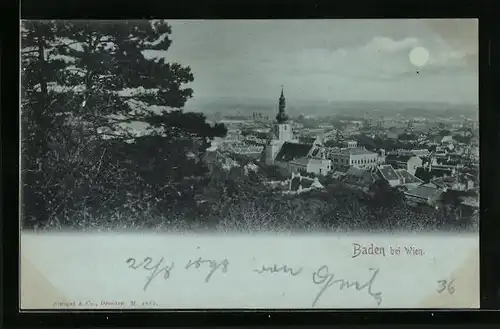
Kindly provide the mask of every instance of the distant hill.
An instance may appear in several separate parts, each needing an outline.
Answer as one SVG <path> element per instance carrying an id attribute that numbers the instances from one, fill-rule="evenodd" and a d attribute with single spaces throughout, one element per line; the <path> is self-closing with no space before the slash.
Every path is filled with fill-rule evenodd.
<path id="1" fill-rule="evenodd" d="M 403 102 L 370 102 L 366 101 L 334 102 L 330 102 L 314 100 L 308 101 L 287 99 L 287 109 L 290 115 L 297 116 L 301 114 L 313 116 L 330 116 L 338 114 L 349 114 L 355 116 L 361 116 L 368 115 L 374 117 L 399 115 L 405 117 L 414 117 L 418 116 L 432 118 L 440 116 L 447 117 L 452 117 L 461 115 L 472 116 L 477 116 L 478 105 L 441 103 L 433 102 L 425 103 Z M 190 100 L 186 105 L 186 110 L 206 113 L 211 114 L 219 112 L 222 115 L 246 115 L 250 116 L 252 112 L 260 112 L 264 115 L 274 115 L 277 110 L 277 99 L 247 98 L 221 97 L 223 98 L 203 98 Z"/>

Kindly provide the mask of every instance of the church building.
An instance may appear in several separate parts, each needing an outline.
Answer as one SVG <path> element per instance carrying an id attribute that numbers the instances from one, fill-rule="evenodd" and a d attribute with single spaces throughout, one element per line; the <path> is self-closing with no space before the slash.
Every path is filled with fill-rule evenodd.
<path id="1" fill-rule="evenodd" d="M 312 173 L 324 175 L 331 170 L 331 160 L 320 158 L 314 158 L 313 155 L 315 148 L 315 144 L 304 144 L 299 142 L 294 136 L 291 123 L 286 112 L 286 101 L 282 87 L 278 105 L 278 113 L 275 121 L 269 133 L 268 140 L 263 152 L 264 162 L 268 165 L 277 165 L 293 173 L 303 172 L 304 173 Z"/>

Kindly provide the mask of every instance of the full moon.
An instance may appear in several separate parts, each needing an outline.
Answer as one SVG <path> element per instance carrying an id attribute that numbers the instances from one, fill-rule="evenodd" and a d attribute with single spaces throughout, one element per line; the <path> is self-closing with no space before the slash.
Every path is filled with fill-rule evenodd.
<path id="1" fill-rule="evenodd" d="M 415 47 L 410 51 L 409 56 L 410 63 L 417 67 L 421 67 L 427 64 L 428 61 L 430 56 L 429 52 L 426 48 L 422 47 Z"/>

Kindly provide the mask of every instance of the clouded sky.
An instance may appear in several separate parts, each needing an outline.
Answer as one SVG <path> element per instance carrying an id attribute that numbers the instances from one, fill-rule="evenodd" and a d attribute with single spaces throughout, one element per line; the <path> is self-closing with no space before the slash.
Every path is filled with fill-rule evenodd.
<path id="1" fill-rule="evenodd" d="M 456 103 L 478 103 L 478 20 L 257 20 L 171 21 L 173 43 L 169 51 L 158 55 L 191 67 L 196 81 L 192 84 L 197 100 L 218 97 L 256 97 L 266 99 L 276 99 L 283 84 L 288 99 L 338 101 L 440 101 Z M 409 51 L 418 46 L 424 47 L 429 51 L 430 57 L 426 65 L 418 69 L 409 61 Z"/>

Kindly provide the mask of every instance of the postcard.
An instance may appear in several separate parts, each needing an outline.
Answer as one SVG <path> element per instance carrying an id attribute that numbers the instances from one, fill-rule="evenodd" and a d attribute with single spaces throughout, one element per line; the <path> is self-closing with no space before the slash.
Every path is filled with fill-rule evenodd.
<path id="1" fill-rule="evenodd" d="M 478 21 L 473 19 L 165 20 L 21 20 L 21 55 L 20 286 L 21 311 L 104 309 L 346 309 L 479 308 L 479 232 Z"/>

